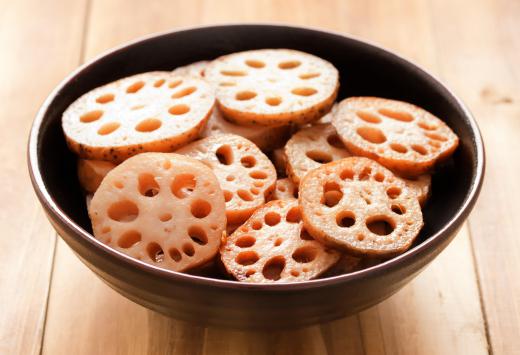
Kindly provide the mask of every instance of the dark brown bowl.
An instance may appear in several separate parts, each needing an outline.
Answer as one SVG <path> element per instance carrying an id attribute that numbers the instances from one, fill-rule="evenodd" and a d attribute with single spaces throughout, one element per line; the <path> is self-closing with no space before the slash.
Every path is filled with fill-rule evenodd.
<path id="1" fill-rule="evenodd" d="M 302 326 L 335 319 L 358 312 L 387 298 L 412 279 L 448 245 L 472 209 L 482 184 L 485 162 L 482 139 L 477 125 L 468 110 L 445 86 L 425 71 L 395 54 L 358 40 L 337 34 L 303 28 L 272 25 L 231 25 L 189 29 L 152 36 L 115 49 L 82 66 L 60 84 L 46 100 L 35 119 L 29 138 L 28 161 L 33 186 L 54 228 L 84 263 L 112 288 L 139 304 L 179 319 L 210 325 L 267 329 Z M 207 278 L 162 270 L 139 261 L 113 250 L 93 238 L 83 198 L 75 173 L 75 157 L 67 149 L 61 127 L 61 116 L 64 109 L 82 94 L 100 85 L 131 74 L 154 70 L 167 70 L 196 61 L 214 58 L 223 54 L 257 48 L 293 48 L 314 54 L 329 60 L 339 69 L 341 76 L 341 90 L 339 98 L 355 95 L 380 96 L 408 101 L 423 107 L 444 120 L 460 137 L 460 146 L 452 158 L 433 177 L 433 195 L 424 212 L 425 226 L 413 248 L 400 256 L 373 267 L 347 275 L 291 284 L 244 284 L 227 280 Z"/>

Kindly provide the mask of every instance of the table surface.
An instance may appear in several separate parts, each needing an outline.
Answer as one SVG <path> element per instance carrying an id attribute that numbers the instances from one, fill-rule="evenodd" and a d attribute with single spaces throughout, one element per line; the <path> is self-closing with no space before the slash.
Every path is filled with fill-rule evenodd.
<path id="1" fill-rule="evenodd" d="M 482 354 L 520 354 L 520 242 L 515 227 L 520 209 L 519 159 L 520 145 L 520 0 L 448 0 L 266 1 L 78 0 L 2 0 L 0 4 L 0 47 L 4 49 L 0 57 L 0 140 L 2 144 L 0 151 L 0 196 L 5 203 L 0 214 L 0 353 L 5 354 L 200 354 L 292 353 L 297 354 Z M 135 304 L 114 292 L 93 275 L 55 234 L 46 219 L 30 186 L 25 159 L 25 148 L 30 125 L 39 106 L 55 85 L 82 62 L 113 46 L 146 34 L 187 26 L 241 21 L 267 21 L 319 27 L 361 37 L 395 51 L 426 68 L 446 82 L 472 109 L 483 132 L 488 158 L 486 178 L 480 198 L 471 216 L 453 243 L 416 279 L 386 301 L 354 316 L 326 324 L 282 332 L 263 333 L 199 327 L 167 318 Z"/>

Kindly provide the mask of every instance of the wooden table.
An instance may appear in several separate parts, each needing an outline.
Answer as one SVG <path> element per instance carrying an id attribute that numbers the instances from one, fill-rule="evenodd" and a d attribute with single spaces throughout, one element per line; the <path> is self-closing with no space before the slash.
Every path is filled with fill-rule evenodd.
<path id="1" fill-rule="evenodd" d="M 0 194 L 3 204 L 0 214 L 0 354 L 7 354 L 199 354 L 246 354 L 250 353 L 309 354 L 395 354 L 520 354 L 520 239 L 517 235 L 520 203 L 520 0 L 420 0 L 298 1 L 294 0 L 236 1 L 186 0 L 182 1 L 78 0 L 5 0 L 0 2 L 0 123 L 0 162 Z M 39 106 L 53 87 L 82 62 L 113 46 L 145 34 L 199 24 L 231 22 L 271 21 L 318 27 L 355 35 L 394 50 L 436 74 L 460 95 L 474 112 L 483 132 L 488 158 L 486 182 L 474 212 L 454 242 L 414 281 L 388 300 L 355 316 L 324 325 L 278 333 L 259 333 L 200 327 L 172 320 L 141 307 L 118 295 L 94 276 L 56 235 L 45 218 L 30 185 L 25 162 L 25 146 L 31 122 Z"/>

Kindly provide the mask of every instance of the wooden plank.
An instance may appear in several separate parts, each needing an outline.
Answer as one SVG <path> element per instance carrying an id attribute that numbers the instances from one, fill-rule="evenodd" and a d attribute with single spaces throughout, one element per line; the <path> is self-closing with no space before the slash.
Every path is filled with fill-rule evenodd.
<path id="1" fill-rule="evenodd" d="M 467 103 L 474 113 L 481 128 L 486 146 L 487 163 L 486 177 L 480 198 L 470 219 L 470 228 L 473 238 L 474 250 L 489 331 L 489 336 L 494 354 L 520 354 L 520 278 L 518 274 L 520 267 L 520 241 L 516 224 L 519 218 L 520 202 L 520 187 L 518 183 L 520 144 L 518 138 L 520 134 L 520 72 L 518 66 L 519 61 L 520 5 L 517 1 L 502 1 L 482 0 L 467 6 L 456 2 L 442 1 L 434 2 L 432 8 L 434 24 L 438 29 L 436 36 L 436 46 L 445 54 L 441 62 L 442 74 Z M 449 4 L 451 11 L 444 11 Z"/>
<path id="2" fill-rule="evenodd" d="M 487 344 L 468 232 L 465 227 L 454 241 L 428 269 L 409 285 L 385 302 L 359 314 L 367 354 L 391 353 L 418 354 L 481 354 L 487 352 Z M 442 52 L 436 51 L 433 40 L 437 28 L 432 28 L 429 4 L 425 1 L 416 1 L 388 0 L 383 5 L 378 1 L 364 1 L 361 10 L 365 17 L 360 18 L 353 13 L 348 17 L 347 26 L 352 25 L 353 33 L 374 41 L 397 52 L 434 73 L 438 67 L 438 57 L 442 57 Z"/>
<path id="3" fill-rule="evenodd" d="M 1 192 L 3 207 L 0 211 L 0 313 L 0 354 L 38 354 L 40 350 L 55 242 L 55 235 L 40 206 L 30 185 L 26 164 L 26 144 L 31 122 L 39 106 L 56 83 L 77 65 L 80 49 L 80 38 L 83 25 L 84 2 L 54 1 L 45 2 L 29 0 L 17 1 L 5 1 L 0 4 L 0 46 L 3 50 L 0 59 L 0 76 L 2 80 L 0 91 L 0 138 L 2 145 L 0 160 L 3 166 L 0 170 Z"/>
<path id="4" fill-rule="evenodd" d="M 121 297 L 97 279 L 75 258 L 63 243 L 58 244 L 44 348 L 44 352 L 52 354 L 64 351 L 81 354 L 97 353 L 102 349 L 105 353 L 177 353 L 181 354 L 234 353 L 351 353 L 356 354 L 371 353 L 482 353 L 486 351 L 484 330 L 467 231 L 463 231 L 447 251 L 410 285 L 387 301 L 359 315 L 323 325 L 288 332 L 270 333 L 244 332 L 213 328 L 204 328 L 176 321 L 146 310 Z M 240 1 L 213 1 L 183 2 L 157 1 L 136 11 L 135 2 L 119 0 L 93 1 L 85 56 L 90 57 L 121 42 L 152 32 L 180 26 L 233 21 L 273 21 L 314 26 L 349 32 L 380 42 L 431 69 L 437 66 L 435 49 L 431 44 L 433 35 L 426 3 L 420 0 L 410 2 L 402 0 L 358 2 L 350 4 L 342 1 L 317 2 L 279 1 L 248 2 Z M 420 41 L 424 46 L 410 46 L 410 32 L 414 37 L 414 43 Z M 89 293 L 89 298 L 77 299 L 72 295 L 81 293 Z M 171 17 L 163 15 L 168 13 L 177 15 Z"/>

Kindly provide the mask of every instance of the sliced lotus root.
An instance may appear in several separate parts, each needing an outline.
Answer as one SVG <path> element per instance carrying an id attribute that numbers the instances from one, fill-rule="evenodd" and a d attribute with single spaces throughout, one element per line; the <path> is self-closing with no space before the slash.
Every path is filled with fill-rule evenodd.
<path id="1" fill-rule="evenodd" d="M 329 269 L 326 273 L 321 276 L 325 277 L 329 277 L 341 275 L 351 273 L 361 269 L 362 261 L 364 259 L 346 254 L 343 254 L 337 263 Z"/>
<path id="2" fill-rule="evenodd" d="M 77 172 L 79 181 L 81 186 L 86 192 L 90 193 L 94 193 L 99 186 L 101 182 L 108 172 L 112 170 L 116 165 L 110 162 L 95 160 L 79 159 L 77 165 Z"/>
<path id="3" fill-rule="evenodd" d="M 431 175 L 425 174 L 413 179 L 403 179 L 408 186 L 410 188 L 415 191 L 419 202 L 422 207 L 426 204 L 431 192 Z"/>
<path id="4" fill-rule="evenodd" d="M 315 124 L 330 124 L 332 120 L 332 117 L 334 113 L 337 108 L 338 104 L 336 103 L 335 103 L 332 108 L 330 112 L 323 116 L 318 120 L 312 123 Z"/>
<path id="5" fill-rule="evenodd" d="M 271 151 L 279 147 L 283 147 L 290 133 L 290 128 L 287 126 L 269 127 L 261 126 L 243 126 L 232 123 L 226 120 L 218 109 L 214 109 L 212 114 L 204 129 L 201 133 L 201 137 L 206 137 L 217 134 L 226 133 L 239 135 L 253 142 L 263 151 Z"/>
<path id="6" fill-rule="evenodd" d="M 317 125 L 302 129 L 293 135 L 286 144 L 285 149 L 285 154 L 287 158 L 287 173 L 294 183 L 298 184 L 308 171 L 315 169 L 323 164 L 350 156 L 350 154 L 343 144 L 336 133 L 335 128 L 328 123 L 323 125 Z"/>
<path id="7" fill-rule="evenodd" d="M 431 170 L 437 161 L 443 160 L 451 155 L 458 146 L 458 138 L 445 123 L 425 110 L 411 104 L 399 101 L 372 97 L 352 97 L 342 101 L 333 116 L 332 123 L 348 149 L 355 155 L 362 155 L 373 159 L 403 176 L 418 176 Z"/>
<path id="8" fill-rule="evenodd" d="M 363 157 L 350 157 L 323 165 L 319 168 L 311 171 L 305 176 L 300 185 L 299 197 L 305 229 L 318 240 L 345 250 L 353 255 L 379 257 L 391 256 L 404 252 L 409 248 L 423 226 L 423 220 L 420 206 L 415 191 L 407 186 L 405 182 L 396 176 L 390 171 L 374 161 Z"/>
<path id="9" fill-rule="evenodd" d="M 136 75 L 115 81 L 88 92 L 71 104 L 63 114 L 62 124 L 69 148 L 83 158 L 116 162 L 120 162 L 133 155 L 149 151 L 169 152 L 197 138 L 210 115 L 214 102 L 214 96 L 211 87 L 201 79 L 193 77 L 180 77 L 167 72 L 150 72 Z"/>
<path id="10" fill-rule="evenodd" d="M 172 74 L 180 76 L 192 76 L 202 78 L 204 77 L 204 72 L 206 67 L 209 63 L 209 61 L 200 61 L 185 65 L 187 66 L 182 66 L 177 68 L 172 71 Z"/>
<path id="11" fill-rule="evenodd" d="M 296 199 L 298 198 L 298 187 L 293 183 L 291 179 L 286 178 L 276 180 L 276 186 L 272 196 L 273 200 Z"/>
<path id="12" fill-rule="evenodd" d="M 276 200 L 268 203 L 256 211 L 246 223 L 240 227 L 231 235 L 227 237 L 220 250 L 222 262 L 228 272 L 239 281 L 260 283 L 304 281 L 315 278 L 327 270 L 339 260 L 340 253 L 326 247 L 322 244 L 314 240 L 305 232 L 301 220 L 300 209 L 296 200 Z"/>
<path id="13" fill-rule="evenodd" d="M 283 148 L 279 148 L 274 150 L 271 154 L 271 160 L 275 166 L 278 177 L 285 177 L 286 175 L 286 158 L 285 153 Z"/>
<path id="14" fill-rule="evenodd" d="M 144 262 L 166 269 L 177 271 L 184 271 L 205 263 L 212 259 L 217 253 L 226 224 L 224 197 L 216 177 L 210 169 L 199 161 L 176 154 L 158 153 L 143 153 L 129 159 L 109 172 L 94 195 L 90 205 L 89 212 L 95 237 L 109 246 Z"/>
<path id="15" fill-rule="evenodd" d="M 276 172 L 270 160 L 261 152 L 259 148 L 250 141 L 242 137 L 231 134 L 221 134 L 205 138 L 192 143 L 176 152 L 202 161 L 213 169 L 223 191 L 226 202 L 226 210 L 228 224 L 241 224 L 259 207 L 270 197 L 276 181 Z"/>
<path id="16" fill-rule="evenodd" d="M 215 87 L 218 105 L 228 120 L 241 124 L 254 124 L 270 126 L 293 124 L 304 124 L 318 119 L 330 110 L 335 100 L 339 86 L 339 78 L 337 69 L 327 61 L 312 55 L 298 51 L 286 49 L 263 49 L 235 53 L 223 56 L 211 62 L 205 70 L 205 78 Z"/>

